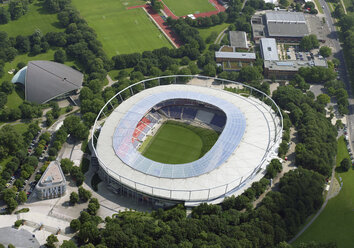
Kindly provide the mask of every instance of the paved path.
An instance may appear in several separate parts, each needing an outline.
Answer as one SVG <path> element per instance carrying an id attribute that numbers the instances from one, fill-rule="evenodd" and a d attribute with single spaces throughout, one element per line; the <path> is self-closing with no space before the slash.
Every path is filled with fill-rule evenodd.
<path id="1" fill-rule="evenodd" d="M 220 44 L 225 35 L 225 34 L 228 29 L 228 27 L 225 28 L 225 29 L 221 31 L 214 42 L 214 44 Z"/>

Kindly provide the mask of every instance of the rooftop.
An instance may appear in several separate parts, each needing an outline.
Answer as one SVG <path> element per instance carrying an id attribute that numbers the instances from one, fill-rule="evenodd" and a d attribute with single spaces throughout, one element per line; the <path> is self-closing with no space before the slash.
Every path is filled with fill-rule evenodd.
<path id="1" fill-rule="evenodd" d="M 246 32 L 242 31 L 229 31 L 229 38 L 231 46 L 233 46 L 239 48 L 248 48 L 247 39 L 247 37 Z"/>
<path id="2" fill-rule="evenodd" d="M 213 199 L 223 196 L 234 188 L 241 187 L 257 173 L 259 168 L 263 168 L 273 153 L 270 149 L 273 145 L 276 125 L 272 109 L 261 101 L 252 97 L 243 97 L 226 91 L 191 85 L 167 85 L 150 88 L 140 92 L 121 103 L 106 119 L 97 141 L 96 154 L 101 167 L 108 175 L 124 185 L 140 192 L 158 197 L 177 200 L 194 201 Z M 154 171 L 152 166 L 146 173 L 139 170 L 151 166 L 154 162 L 136 154 L 132 149 L 131 136 L 137 123 L 144 114 L 159 101 L 173 97 L 199 99 L 206 102 L 211 100 L 214 105 L 222 104 L 228 107 L 222 110 L 230 113 L 224 130 L 225 134 L 230 127 L 237 125 L 237 129 L 229 130 L 230 134 L 229 140 L 221 134 L 217 142 L 211 150 L 199 160 L 192 162 L 199 165 L 195 168 L 206 173 L 191 177 L 173 178 L 161 177 L 167 168 Z M 175 166 L 177 170 L 170 171 L 174 174 L 188 172 L 188 164 Z M 133 156 L 125 154 L 125 158 L 117 156 L 117 149 L 123 152 L 134 152 Z M 242 119 L 236 119 L 242 114 L 245 118 L 244 133 L 241 129 Z M 125 120 L 129 120 L 129 125 L 122 129 Z M 238 113 L 231 113 L 234 108 L 239 109 Z M 218 168 L 206 172 L 211 168 L 218 164 Z M 115 143 L 120 139 L 124 143 Z M 115 132 L 119 128 L 122 132 Z M 238 146 L 234 149 L 235 142 Z M 139 164 L 143 167 L 136 168 Z M 227 151 L 227 155 L 222 151 Z M 209 161 L 204 160 L 209 157 Z"/>
<path id="3" fill-rule="evenodd" d="M 251 53 L 233 52 L 215 52 L 215 57 L 218 58 L 222 58 L 239 59 L 256 59 L 256 55 L 255 53 Z"/>
<path id="4" fill-rule="evenodd" d="M 324 60 L 318 60 L 318 59 L 314 61 L 300 61 L 294 60 L 290 61 L 264 61 L 264 67 L 270 69 L 268 70 L 287 71 L 298 71 L 300 67 L 318 66 L 327 67 L 327 62 Z"/>
<path id="5" fill-rule="evenodd" d="M 62 171 L 60 165 L 58 161 L 52 161 L 48 166 L 44 173 L 43 174 L 38 184 L 38 186 L 43 187 L 54 184 L 59 184 L 63 182 L 65 183 L 66 181 Z"/>
<path id="6" fill-rule="evenodd" d="M 269 61 L 275 60 L 273 61 L 279 60 L 277 47 L 276 42 L 277 41 L 273 38 L 261 38 L 260 41 L 261 54 L 262 54 L 264 60 L 271 60 Z"/>
<path id="7" fill-rule="evenodd" d="M 306 22 L 304 14 L 302 12 L 298 12 L 278 11 L 268 11 L 270 12 L 266 12 L 266 17 L 267 23 L 271 22 L 282 23 L 289 23 L 300 24 L 298 23 L 306 24 Z"/>
<path id="8" fill-rule="evenodd" d="M 268 31 L 268 35 L 271 37 L 302 37 L 309 34 L 309 32 L 304 14 L 298 12 L 276 11 L 270 11 L 265 14 L 267 27 Z"/>
<path id="9" fill-rule="evenodd" d="M 14 83 L 19 82 L 25 85 L 25 99 L 29 101 L 41 104 L 66 93 L 79 89 L 82 85 L 83 79 L 83 75 L 81 72 L 77 71 L 66 65 L 50 61 L 43 61 L 38 60 L 38 61 L 29 61 L 27 67 L 22 69 L 13 77 L 12 82 Z"/>

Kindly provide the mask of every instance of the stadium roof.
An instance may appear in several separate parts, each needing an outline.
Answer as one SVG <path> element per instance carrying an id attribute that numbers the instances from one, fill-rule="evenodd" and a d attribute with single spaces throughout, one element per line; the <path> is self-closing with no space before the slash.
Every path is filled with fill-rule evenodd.
<path id="1" fill-rule="evenodd" d="M 279 60 L 277 47 L 276 42 L 277 41 L 273 38 L 261 38 L 260 40 L 261 52 L 264 60 L 275 60 L 273 61 Z"/>
<path id="2" fill-rule="evenodd" d="M 217 58 L 234 59 L 244 59 L 255 60 L 256 58 L 256 54 L 254 53 L 250 53 L 232 52 L 215 52 L 215 57 Z"/>
<path id="3" fill-rule="evenodd" d="M 24 70 L 26 71 L 25 78 L 25 99 L 31 102 L 40 103 L 38 104 L 44 103 L 56 97 L 69 92 L 79 89 L 82 85 L 83 79 L 83 75 L 82 73 L 67 66 L 59 63 L 48 61 L 30 61 L 27 66 L 27 68 L 18 72 L 14 77 L 12 81 L 15 83 L 18 82 L 24 83 L 18 79 L 22 77 Z"/>
<path id="4" fill-rule="evenodd" d="M 231 46 L 237 47 L 238 48 L 248 48 L 246 32 L 242 31 L 229 31 L 229 38 Z"/>
<path id="5" fill-rule="evenodd" d="M 268 35 L 271 37 L 292 37 L 296 38 L 298 37 L 302 37 L 309 34 L 309 31 L 307 25 L 306 20 L 303 13 L 296 12 L 276 11 L 266 12 L 267 27 L 268 31 Z"/>
<path id="6" fill-rule="evenodd" d="M 213 96 L 187 91 L 174 91 L 158 93 L 145 98 L 137 102 L 121 119 L 114 133 L 113 140 L 113 146 L 116 154 L 123 162 L 135 169 L 143 173 L 158 177 L 171 178 L 184 178 L 198 176 L 208 172 L 216 168 L 224 162 L 232 153 L 238 145 L 243 135 L 245 129 L 246 123 L 244 116 L 236 106 L 222 99 Z M 212 148 L 201 158 L 192 162 L 184 164 L 165 164 L 153 161 L 145 157 L 139 152 L 135 148 L 132 143 L 131 139 L 138 123 L 151 108 L 160 102 L 171 99 L 180 99 L 182 98 L 191 99 L 211 103 L 225 112 L 227 118 L 225 128 Z M 230 137 L 233 137 L 231 141 Z"/>
<path id="7" fill-rule="evenodd" d="M 104 125 L 100 130 L 95 152 L 101 167 L 108 176 L 112 178 L 112 182 L 116 181 L 139 192 L 166 199 L 181 200 L 188 202 L 204 201 L 216 199 L 238 192 L 242 193 L 244 188 L 251 184 L 255 177 L 259 176 L 258 181 L 264 174 L 258 172 L 264 170 L 270 159 L 276 156 L 275 149 L 275 138 L 279 125 L 271 107 L 259 100 L 252 97 L 245 97 L 222 90 L 192 85 L 166 85 L 147 89 L 125 100 L 105 119 Z M 199 160 L 193 162 L 197 164 L 196 168 L 200 173 L 207 172 L 198 176 L 181 178 L 161 177 L 165 175 L 180 175 L 189 176 L 184 173 L 196 173 L 185 168 L 189 163 L 175 167 L 178 171 L 163 168 L 151 167 L 151 163 L 156 163 L 136 154 L 132 149 L 132 133 L 141 117 L 158 102 L 169 97 L 188 98 L 196 98 L 206 102 L 212 99 L 214 105 L 222 104 L 228 114 L 227 122 L 223 131 L 231 136 L 221 135 L 211 150 Z M 209 156 L 209 161 L 203 160 L 205 156 Z M 246 122 L 243 130 L 243 115 Z M 131 163 L 137 163 L 143 167 L 138 167 Z M 237 130 L 227 130 L 233 127 Z M 119 155 L 124 157 L 117 157 L 117 150 Z M 229 112 L 237 110 L 234 114 Z M 224 162 L 216 168 L 216 167 L 222 161 Z M 222 152 L 227 151 L 227 156 Z M 221 141 L 226 141 L 223 145 Z"/>

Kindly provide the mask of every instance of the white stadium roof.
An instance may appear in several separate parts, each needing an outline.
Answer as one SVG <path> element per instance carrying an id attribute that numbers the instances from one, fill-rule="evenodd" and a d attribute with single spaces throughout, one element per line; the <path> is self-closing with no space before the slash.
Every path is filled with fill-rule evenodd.
<path id="1" fill-rule="evenodd" d="M 98 137 L 96 148 L 96 154 L 102 169 L 114 180 L 136 191 L 158 198 L 190 202 L 198 202 L 214 200 L 231 194 L 253 179 L 260 169 L 264 169 L 275 152 L 276 147 L 275 140 L 276 134 L 280 127 L 274 112 L 270 107 L 259 100 L 252 97 L 245 97 L 222 90 L 218 90 L 205 87 L 188 85 L 167 85 L 147 89 L 129 98 L 120 104 L 106 119 Z M 115 145 L 121 128 L 121 137 L 125 137 L 131 142 L 131 129 L 135 128 L 139 121 L 150 108 L 169 97 L 176 97 L 181 98 L 181 94 L 185 98 L 197 98 L 202 101 L 209 102 L 217 106 L 225 107 L 224 111 L 228 119 L 226 125 L 215 146 L 203 157 L 195 162 L 201 161 L 210 153 L 211 164 L 217 165 L 205 170 L 201 167 L 201 173 L 192 177 L 174 178 L 161 177 L 156 174 L 137 169 L 127 164 L 137 162 L 145 166 L 139 159 L 144 159 L 135 157 L 126 163 L 116 154 Z M 223 147 L 229 147 L 232 151 L 223 157 Z M 126 120 L 130 120 L 130 128 L 125 129 L 123 124 Z M 240 110 L 233 115 L 230 111 L 236 109 Z M 197 165 L 208 167 L 208 162 Z M 230 145 L 220 144 L 222 139 Z M 182 165 L 189 166 L 194 162 Z M 121 144 L 129 144 L 122 140 Z M 243 116 L 246 123 L 242 122 Z M 243 132 L 241 128 L 245 124 Z M 150 165 L 152 164 L 145 158 Z M 228 130 L 230 128 L 237 130 Z M 127 147 L 127 151 L 131 148 Z"/>

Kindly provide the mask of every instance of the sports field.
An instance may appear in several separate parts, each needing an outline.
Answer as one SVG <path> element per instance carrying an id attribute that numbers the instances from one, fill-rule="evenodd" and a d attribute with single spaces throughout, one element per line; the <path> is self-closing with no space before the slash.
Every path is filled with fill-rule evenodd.
<path id="1" fill-rule="evenodd" d="M 1 25 L 0 28 L 1 31 L 6 31 L 10 37 L 14 37 L 18 35 L 29 35 L 33 33 L 38 29 L 42 32 L 43 35 L 50 31 L 54 32 L 58 32 L 64 30 L 63 28 L 60 28 L 58 20 L 56 14 L 51 14 L 42 8 L 42 4 L 35 0 L 33 4 L 29 4 L 28 12 L 17 20 L 11 21 L 9 23 Z"/>
<path id="2" fill-rule="evenodd" d="M 184 16 L 189 14 L 202 13 L 211 11 L 215 11 L 217 9 L 208 1 L 210 0 L 177 0 L 179 1 L 173 0 L 163 0 L 164 4 L 177 16 Z"/>
<path id="3" fill-rule="evenodd" d="M 98 40 L 102 43 L 104 51 L 106 52 L 109 57 L 119 54 L 124 54 L 136 52 L 141 52 L 158 48 L 165 47 L 173 48 L 172 46 L 161 32 L 150 19 L 143 9 L 139 8 L 127 10 L 126 7 L 145 4 L 145 1 L 134 0 L 132 1 L 107 0 L 98 2 L 94 0 L 73 0 L 72 3 L 88 23 L 96 32 L 98 36 Z"/>
<path id="4" fill-rule="evenodd" d="M 354 171 L 351 167 L 348 172 L 341 172 L 336 175 L 341 177 L 343 181 L 343 186 L 339 194 L 335 198 L 330 199 L 326 207 L 323 211 L 310 227 L 294 242 L 295 245 L 312 240 L 324 242 L 335 241 L 338 248 L 352 248 L 354 243 L 353 227 L 354 219 Z M 345 141 L 343 136 L 338 139 L 338 148 L 336 162 L 338 167 L 343 158 L 349 158 L 349 154 L 347 150 Z"/>
<path id="5" fill-rule="evenodd" d="M 147 145 L 143 144 L 141 153 L 148 158 L 158 162 L 172 164 L 180 164 L 194 161 L 202 157 L 215 143 L 219 135 L 216 131 L 193 126 L 173 121 L 168 121 L 161 126 L 157 133 L 150 139 L 146 139 Z"/>

